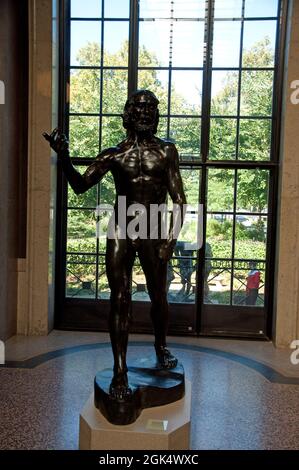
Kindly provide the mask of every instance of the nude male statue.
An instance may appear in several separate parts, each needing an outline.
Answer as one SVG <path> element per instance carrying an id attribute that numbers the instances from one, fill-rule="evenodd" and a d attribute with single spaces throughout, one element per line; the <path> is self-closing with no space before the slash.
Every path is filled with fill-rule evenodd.
<path id="1" fill-rule="evenodd" d="M 50 135 L 44 134 L 61 161 L 65 175 L 76 194 L 82 194 L 98 183 L 107 172 L 111 171 L 114 178 L 117 196 L 126 196 L 127 207 L 132 204 L 142 204 L 146 209 L 152 204 L 159 205 L 165 203 L 168 192 L 174 204 L 183 209 L 186 200 L 180 173 L 178 155 L 175 144 L 155 137 L 159 119 L 158 100 L 153 93 L 147 90 L 141 90 L 134 93 L 126 102 L 122 123 L 127 130 L 127 138 L 116 146 L 102 151 L 82 176 L 71 164 L 67 139 L 57 128 Z M 134 239 L 119 236 L 116 216 L 115 238 L 107 239 L 106 260 L 107 276 L 111 292 L 111 309 L 109 317 L 109 328 L 114 360 L 114 373 L 109 392 L 111 396 L 118 400 L 124 400 L 132 393 L 128 383 L 126 359 L 129 329 L 130 304 L 131 300 L 130 281 L 134 260 L 137 253 L 146 278 L 148 291 L 151 301 L 151 315 L 155 338 L 155 348 L 158 366 L 162 368 L 176 368 L 177 360 L 166 347 L 166 338 L 168 322 L 167 285 L 167 264 L 171 257 L 176 241 L 173 228 L 176 221 L 172 221 L 167 238 L 149 239 Z M 182 224 L 183 215 L 180 219 Z"/>

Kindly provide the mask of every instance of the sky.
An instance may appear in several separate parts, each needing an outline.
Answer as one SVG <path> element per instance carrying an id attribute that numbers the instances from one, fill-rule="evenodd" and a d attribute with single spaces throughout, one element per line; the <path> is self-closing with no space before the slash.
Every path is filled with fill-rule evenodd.
<path id="1" fill-rule="evenodd" d="M 204 23 L 200 21 L 192 21 L 192 18 L 204 18 L 204 0 L 174 0 L 174 15 L 185 20 L 174 22 L 173 33 L 173 51 L 172 62 L 173 66 L 186 67 L 202 67 L 203 63 L 204 35 Z M 168 66 L 169 62 L 170 27 L 169 19 L 170 0 L 140 0 L 140 18 L 162 18 L 155 21 L 140 21 L 139 43 L 155 54 L 163 66 Z M 216 21 L 214 33 L 213 67 L 237 67 L 239 62 L 241 21 Z M 97 21 L 72 21 L 71 50 L 71 65 L 78 65 L 76 58 L 79 49 L 89 42 L 100 42 L 101 34 L 101 23 Z M 182 94 L 189 103 L 200 102 L 200 97 L 202 81 L 202 72 L 179 72 L 173 73 L 173 82 L 178 93 Z M 266 36 L 270 38 L 274 52 L 277 21 L 267 20 L 245 21 L 244 30 L 244 48 L 249 49 L 258 41 Z M 114 54 L 128 37 L 129 25 L 128 21 L 110 22 L 105 22 L 104 37 L 105 49 Z M 246 0 L 245 7 L 245 17 L 269 17 L 276 16 L 278 0 Z M 71 0 L 71 17 L 100 18 L 102 14 L 101 7 L 101 0 Z M 242 0 L 215 0 L 215 18 L 240 17 Z M 129 18 L 129 0 L 105 0 L 105 18 Z M 214 74 L 212 91 L 214 96 L 220 91 L 224 74 L 219 72 Z M 161 72 L 159 77 L 164 85 L 167 86 L 167 73 Z M 127 66 L 127 62 L 119 65 Z"/>

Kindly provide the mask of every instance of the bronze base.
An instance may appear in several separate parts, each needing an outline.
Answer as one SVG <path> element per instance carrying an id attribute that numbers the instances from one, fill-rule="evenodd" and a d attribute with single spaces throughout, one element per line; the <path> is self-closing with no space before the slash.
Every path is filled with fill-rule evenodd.
<path id="1" fill-rule="evenodd" d="M 158 368 L 153 361 L 145 360 L 128 367 L 128 377 L 129 385 L 132 391 L 132 395 L 124 400 L 117 400 L 109 395 L 109 389 L 113 373 L 111 369 L 106 369 L 97 373 L 94 381 L 95 401 L 95 405 L 109 422 L 116 425 L 125 425 L 133 423 L 141 413 L 143 409 L 158 406 L 169 404 L 182 398 L 185 393 L 185 382 L 183 365 L 179 364 L 173 369 L 166 369 Z"/>

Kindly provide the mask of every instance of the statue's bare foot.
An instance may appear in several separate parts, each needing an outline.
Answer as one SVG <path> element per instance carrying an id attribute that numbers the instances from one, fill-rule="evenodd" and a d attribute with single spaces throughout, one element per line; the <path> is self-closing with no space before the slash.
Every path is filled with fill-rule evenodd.
<path id="1" fill-rule="evenodd" d="M 169 350 L 165 347 L 158 347 L 160 348 L 156 348 L 157 362 L 159 366 L 165 369 L 171 369 L 176 367 L 178 362 L 177 358 L 174 357 Z"/>
<path id="2" fill-rule="evenodd" d="M 128 384 L 127 374 L 125 373 L 121 373 L 123 374 L 115 374 L 111 382 L 109 390 L 109 393 L 112 398 L 120 401 L 125 400 L 131 396 L 132 395 L 132 391 Z"/>

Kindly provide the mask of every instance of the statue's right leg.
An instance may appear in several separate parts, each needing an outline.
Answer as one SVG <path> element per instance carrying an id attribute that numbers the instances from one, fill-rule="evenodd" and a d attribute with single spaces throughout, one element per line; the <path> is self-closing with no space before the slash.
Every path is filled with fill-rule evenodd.
<path id="1" fill-rule="evenodd" d="M 128 385 L 126 358 L 128 340 L 130 317 L 131 302 L 130 283 L 131 274 L 135 256 L 135 252 L 128 239 L 107 239 L 106 262 L 106 268 L 107 276 L 111 292 L 110 303 L 109 328 L 111 342 L 114 359 L 114 373 L 110 388 L 110 394 L 117 399 L 123 399 L 132 393 Z"/>

